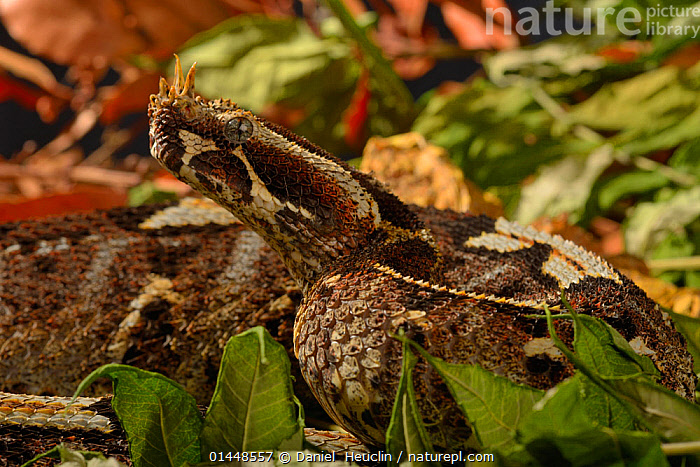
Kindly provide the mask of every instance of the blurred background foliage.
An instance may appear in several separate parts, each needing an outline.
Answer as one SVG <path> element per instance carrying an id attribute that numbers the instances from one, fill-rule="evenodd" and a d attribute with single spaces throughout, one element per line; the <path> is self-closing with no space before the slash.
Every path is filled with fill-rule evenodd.
<path id="1" fill-rule="evenodd" d="M 207 97 L 224 96 L 294 130 L 344 158 L 358 157 L 369 136 L 416 131 L 443 148 L 471 181 L 503 200 L 508 217 L 525 223 L 564 215 L 568 222 L 621 240 L 606 253 L 627 252 L 645 259 L 654 272 L 677 285 L 700 287 L 700 45 L 691 28 L 676 28 L 681 34 L 654 34 L 648 26 L 700 26 L 699 16 L 649 18 L 644 12 L 655 4 L 631 0 L 555 2 L 555 6 L 571 8 L 583 25 L 585 7 L 634 8 L 642 13 L 637 36 L 622 35 L 613 15 L 606 16 L 605 34 L 556 35 L 506 34 L 503 19 L 497 15 L 489 32 L 486 8 L 509 8 L 514 14 L 529 6 L 541 9 L 546 3 L 461 0 L 327 0 L 205 0 L 194 2 L 179 0 L 2 0 L 0 14 L 6 31 L 0 51 L 0 150 L 8 161 L 0 164 L 0 195 L 14 202 L 17 195 L 32 197 L 71 190 L 79 183 L 96 184 L 99 177 L 120 193 L 153 176 L 154 166 L 147 153 L 145 105 L 160 75 L 171 76 L 173 52 L 178 52 L 185 65 L 197 60 L 197 91 Z M 673 1 L 674 6 L 696 6 L 690 1 Z"/>

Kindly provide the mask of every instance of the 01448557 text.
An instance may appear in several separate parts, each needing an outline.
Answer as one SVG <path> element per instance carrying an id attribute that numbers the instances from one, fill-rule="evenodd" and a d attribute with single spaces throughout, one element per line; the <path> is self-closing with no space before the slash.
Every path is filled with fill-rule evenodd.
<path id="1" fill-rule="evenodd" d="M 283 451 L 276 452 L 270 451 L 256 451 L 251 452 L 210 452 L 209 458 L 210 462 L 239 462 L 243 465 L 254 464 L 258 466 L 265 465 L 274 465 L 273 457 L 278 459 L 280 463 L 285 464 L 292 462 L 318 462 L 375 463 L 379 462 L 398 465 L 402 462 L 438 462 L 444 464 L 451 464 L 468 462 L 491 462 L 495 460 L 493 454 L 471 453 L 467 452 L 445 453 L 415 453 L 407 454 L 402 451 L 395 455 L 382 451 L 368 452 L 323 453 L 304 451 L 289 452 Z"/>

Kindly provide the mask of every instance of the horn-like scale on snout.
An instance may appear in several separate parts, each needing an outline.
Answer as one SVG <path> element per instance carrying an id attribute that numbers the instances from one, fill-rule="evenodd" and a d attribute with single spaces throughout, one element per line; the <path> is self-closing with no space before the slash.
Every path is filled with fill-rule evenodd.
<path id="1" fill-rule="evenodd" d="M 176 60 L 175 71 L 175 79 L 172 86 L 168 85 L 166 79 L 162 77 L 159 82 L 159 95 L 151 95 L 151 101 L 157 97 L 169 99 L 172 103 L 176 96 L 187 96 L 194 99 L 194 90 L 196 67 L 196 62 L 193 63 L 187 74 L 185 79 L 179 58 L 176 54 L 175 56 Z"/>

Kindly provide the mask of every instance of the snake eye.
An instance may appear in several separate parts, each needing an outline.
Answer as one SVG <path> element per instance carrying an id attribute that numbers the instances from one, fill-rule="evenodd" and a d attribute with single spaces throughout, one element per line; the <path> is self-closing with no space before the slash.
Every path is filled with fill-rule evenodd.
<path id="1" fill-rule="evenodd" d="M 243 117 L 235 117 L 226 122 L 224 132 L 225 136 L 232 142 L 237 145 L 245 143 L 253 134 L 253 124 L 250 119 Z"/>

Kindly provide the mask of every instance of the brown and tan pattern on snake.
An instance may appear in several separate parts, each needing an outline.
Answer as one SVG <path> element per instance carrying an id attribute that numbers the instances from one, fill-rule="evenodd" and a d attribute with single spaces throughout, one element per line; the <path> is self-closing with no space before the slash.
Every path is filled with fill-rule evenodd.
<path id="1" fill-rule="evenodd" d="M 210 402 L 223 346 L 230 337 L 257 325 L 263 325 L 285 346 L 291 349 L 294 313 L 302 295 L 273 250 L 226 211 L 208 201 L 188 199 L 175 204 L 116 209 L 0 225 L 0 390 L 19 393 L 61 395 L 71 395 L 81 380 L 94 369 L 106 363 L 125 363 L 165 374 L 184 385 L 201 405 Z M 111 386 L 94 385 L 90 394 L 101 395 L 111 391 Z M 304 383 L 300 381 L 295 390 L 303 396 Z"/>
<path id="2" fill-rule="evenodd" d="M 106 363 L 126 363 L 161 372 L 186 386 L 202 405 L 211 397 L 221 351 L 228 337 L 256 325 L 264 325 L 289 350 L 296 379 L 295 392 L 303 401 L 307 413 L 319 417 L 314 398 L 300 374 L 293 352 L 292 333 L 295 311 L 302 295 L 276 253 L 255 233 L 233 219 L 229 212 L 205 200 L 186 199 L 175 204 L 116 209 L 0 225 L 0 390 L 34 394 L 69 395 L 89 372 Z M 0 419 L 0 459 L 14 459 L 8 466 L 22 463 L 65 439 L 73 439 L 73 446 L 101 451 L 115 456 L 127 449 L 109 437 L 53 427 L 15 425 L 8 419 Z M 432 231 L 445 257 L 457 260 L 446 267 L 456 272 L 466 264 L 486 262 L 481 250 L 466 251 L 463 240 L 483 228 L 483 219 L 438 210 L 410 207 Z M 498 279 L 498 264 L 473 272 L 473 281 L 488 289 L 496 283 L 507 284 L 505 278 Z M 89 394 L 100 395 L 110 391 L 111 385 L 91 385 Z M 321 440 L 330 447 L 333 435 L 324 433 Z M 40 398 L 35 398 L 33 407 L 40 411 Z"/>
<path id="3" fill-rule="evenodd" d="M 440 221 L 430 226 L 370 176 L 358 172 L 306 140 L 243 109 L 228 100 L 207 101 L 194 95 L 194 66 L 185 78 L 178 64 L 174 87 L 162 80 L 159 93 L 150 97 L 151 152 L 169 171 L 233 213 L 276 250 L 305 295 L 295 321 L 294 346 L 304 377 L 317 398 L 333 419 L 367 443 L 382 444 L 400 372 L 401 346 L 389 335 L 402 329 L 431 353 L 452 362 L 478 364 L 513 381 L 541 388 L 549 388 L 574 373 L 570 362 L 548 348 L 550 342 L 544 321 L 527 316 L 542 314 L 542 302 L 558 308 L 560 289 L 578 311 L 602 318 L 616 328 L 639 353 L 650 356 L 662 374 L 661 383 L 687 398 L 692 397 L 696 382 L 686 345 L 669 321 L 640 289 L 600 258 L 571 243 L 506 221 L 444 212 Z M 423 362 L 416 368 L 415 379 L 421 412 L 436 445 L 449 449 L 472 443 L 471 431 L 436 374 Z M 558 319 L 556 328 L 569 344 L 572 338 L 571 323 Z"/>
<path id="4" fill-rule="evenodd" d="M 61 443 L 72 449 L 103 452 L 130 466 L 126 437 L 112 409 L 110 398 L 94 398 L 80 397 L 70 407 L 66 408 L 71 397 L 50 397 L 13 394 L 0 392 L 0 466 L 7 467 L 19 466 Z M 55 465 L 53 460 L 42 460 L 35 465 Z"/>
<path id="5" fill-rule="evenodd" d="M 106 363 L 125 363 L 162 373 L 185 385 L 201 404 L 207 404 L 212 394 L 222 348 L 229 337 L 256 325 L 264 325 L 289 350 L 296 381 L 295 394 L 302 399 L 307 413 L 319 417 L 314 398 L 300 374 L 293 352 L 292 329 L 301 294 L 276 253 L 255 233 L 233 219 L 229 212 L 209 201 L 187 199 L 174 204 L 126 208 L 3 224 L 0 228 L 0 391 L 35 394 L 70 395 L 90 371 Z M 20 464 L 63 440 L 70 439 L 74 446 L 120 456 L 127 451 L 123 440 L 109 435 L 44 426 L 36 419 L 31 427 L 0 418 L 0 460 L 11 459 L 10 465 Z M 451 269 L 485 261 L 479 250 L 468 252 L 462 246 L 464 236 L 480 229 L 483 220 L 438 210 L 410 207 L 432 231 L 446 257 L 460 259 L 461 265 L 449 265 Z M 100 395 L 111 391 L 110 384 L 90 386 L 89 394 Z M 489 277 L 473 278 L 488 288 L 495 274 L 484 268 Z M 318 441 L 332 447 L 334 435 L 324 432 Z M 32 407 L 36 410 L 53 410 L 51 406 L 41 407 L 42 398 L 34 397 Z M 29 397 L 9 394 L 6 399 Z"/>

